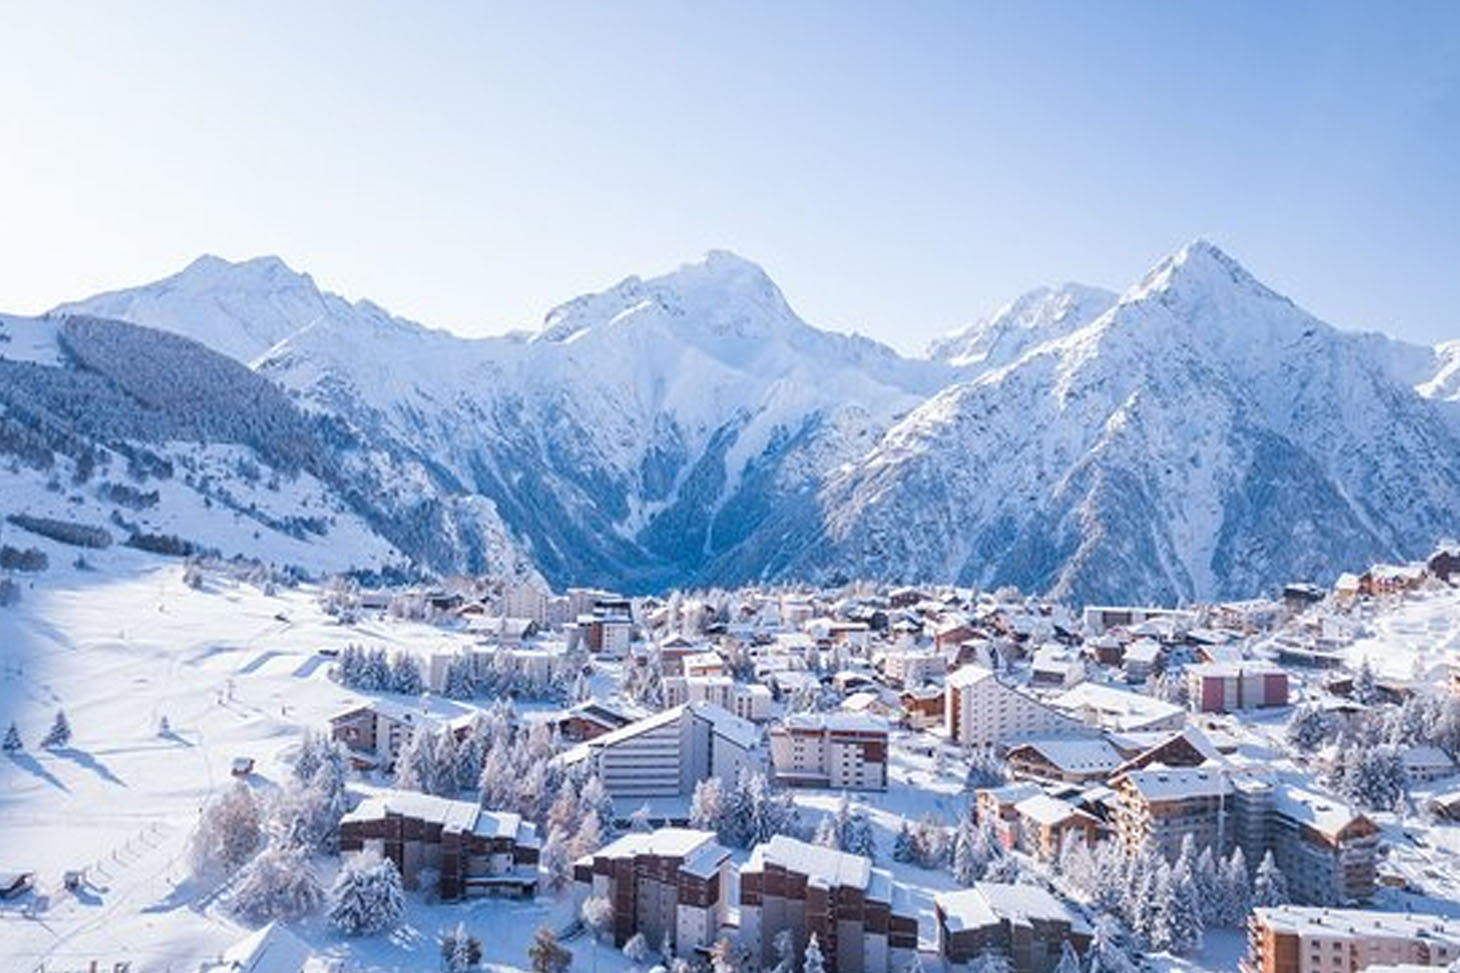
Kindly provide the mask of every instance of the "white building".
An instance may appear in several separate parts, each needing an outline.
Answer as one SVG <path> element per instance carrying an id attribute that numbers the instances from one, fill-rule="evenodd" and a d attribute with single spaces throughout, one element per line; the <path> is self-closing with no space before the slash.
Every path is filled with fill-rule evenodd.
<path id="1" fill-rule="evenodd" d="M 945 719 L 948 736 L 953 742 L 987 748 L 1009 739 L 1024 736 L 1084 732 L 1081 722 L 1000 681 L 992 670 L 970 664 L 953 672 L 947 679 L 945 689 Z"/>
<path id="2" fill-rule="evenodd" d="M 502 615 L 508 618 L 530 619 L 540 627 L 549 626 L 550 593 L 541 587 L 530 582 L 507 585 L 502 597 Z"/>
<path id="3" fill-rule="evenodd" d="M 1149 695 L 1094 682 L 1085 682 L 1051 699 L 1050 706 L 1087 725 L 1119 733 L 1182 729 L 1187 723 L 1186 712 L 1181 706 L 1161 700 Z"/>
<path id="4" fill-rule="evenodd" d="M 698 781 L 716 776 L 732 787 L 741 768 L 763 766 L 764 756 L 759 746 L 760 733 L 755 725 L 714 704 L 688 703 L 671 708 L 585 742 L 554 758 L 564 767 L 586 761 L 599 774 L 610 796 L 623 807 L 633 811 L 639 801 L 652 798 L 689 796 Z"/>
<path id="5" fill-rule="evenodd" d="M 725 675 L 708 676 L 672 676 L 663 678 L 664 702 L 665 706 L 675 706 L 687 703 L 709 703 L 727 710 L 744 719 L 759 723 L 768 720 L 771 714 L 772 695 L 768 687 L 760 684 L 742 684 Z"/>
<path id="6" fill-rule="evenodd" d="M 886 721 L 875 716 L 846 713 L 799 713 L 787 716 L 781 723 L 771 728 L 769 735 L 771 760 L 776 781 L 784 785 L 849 790 L 886 790 L 890 730 Z"/>

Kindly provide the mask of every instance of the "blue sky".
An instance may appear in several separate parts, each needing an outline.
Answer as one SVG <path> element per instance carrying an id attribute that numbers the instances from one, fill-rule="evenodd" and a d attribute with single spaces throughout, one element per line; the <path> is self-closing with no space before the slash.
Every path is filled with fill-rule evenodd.
<path id="1" fill-rule="evenodd" d="M 1193 236 L 1213 238 L 1266 281 L 1334 323 L 1428 341 L 1460 336 L 1460 3 L 1229 3 L 530 3 L 510 4 L 57 3 L 17 1 L 0 6 L 0 309 L 33 312 L 94 291 L 164 276 L 203 251 L 235 258 L 275 252 L 332 289 L 468 335 L 537 324 L 549 306 L 635 273 L 647 276 L 722 246 L 762 263 L 812 324 L 864 332 L 908 351 L 1034 285 L 1070 279 L 1120 288 Z"/>

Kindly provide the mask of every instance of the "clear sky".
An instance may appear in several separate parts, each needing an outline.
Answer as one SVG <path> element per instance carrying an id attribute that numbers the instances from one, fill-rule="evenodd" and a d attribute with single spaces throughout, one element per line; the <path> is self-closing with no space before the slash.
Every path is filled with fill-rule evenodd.
<path id="1" fill-rule="evenodd" d="M 363 3 L 5 1 L 0 4 L 0 309 L 22 312 L 173 272 L 202 251 L 237 258 L 275 252 L 331 289 L 467 335 L 535 325 L 550 306 L 628 275 L 658 273 L 721 246 L 762 263 L 810 323 L 867 333 L 908 351 L 1034 285 L 1070 279 L 1120 288 L 1193 236 L 1212 238 L 1268 282 L 1333 323 L 1427 341 L 1460 336 L 1460 2 L 815 3 L 811 2 Z"/>

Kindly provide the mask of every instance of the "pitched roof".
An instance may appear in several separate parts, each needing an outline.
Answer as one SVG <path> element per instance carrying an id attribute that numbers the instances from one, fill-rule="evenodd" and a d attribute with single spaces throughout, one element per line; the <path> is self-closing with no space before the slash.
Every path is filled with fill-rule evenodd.
<path id="1" fill-rule="evenodd" d="M 1081 917 L 1048 891 L 1034 885 L 977 882 L 972 888 L 935 895 L 935 901 L 944 918 L 944 922 L 950 932 L 976 929 L 1007 921 L 1015 925 L 1028 925 L 1033 920 L 1069 923 L 1074 931 L 1088 932 L 1088 926 Z"/>

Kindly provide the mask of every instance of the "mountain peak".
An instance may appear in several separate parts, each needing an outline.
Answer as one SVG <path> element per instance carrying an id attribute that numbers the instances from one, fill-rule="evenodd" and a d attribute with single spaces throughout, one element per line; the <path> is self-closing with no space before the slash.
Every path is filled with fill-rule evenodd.
<path id="1" fill-rule="evenodd" d="M 1234 285 L 1241 290 L 1290 303 L 1255 277 L 1239 262 L 1210 240 L 1198 237 L 1159 263 L 1126 295 L 1125 299 L 1144 297 L 1158 292 L 1179 293 L 1192 297 L 1200 294 L 1229 289 Z"/>

